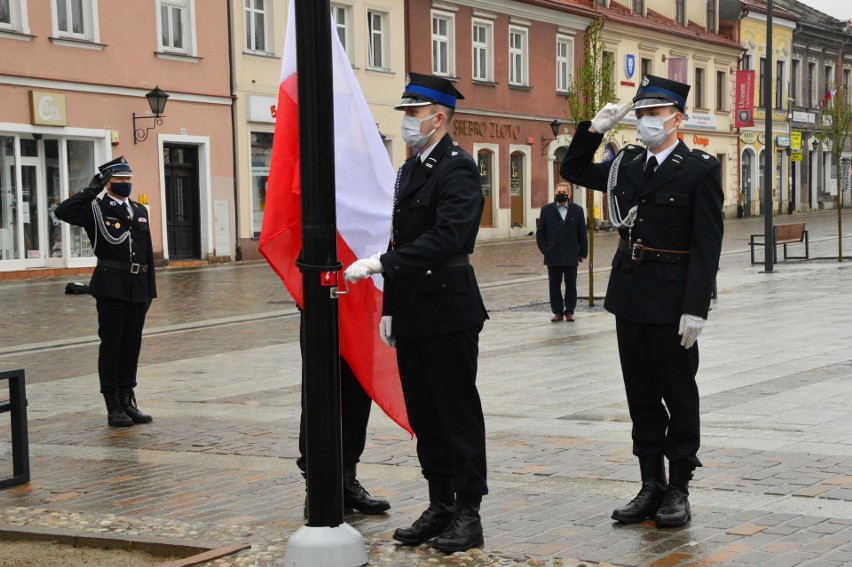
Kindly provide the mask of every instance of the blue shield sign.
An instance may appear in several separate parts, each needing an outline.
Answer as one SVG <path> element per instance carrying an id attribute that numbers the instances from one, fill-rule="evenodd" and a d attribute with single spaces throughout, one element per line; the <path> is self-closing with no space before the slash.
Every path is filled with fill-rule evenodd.
<path id="1" fill-rule="evenodd" d="M 635 72 L 635 66 L 636 60 L 635 55 L 631 54 L 627 54 L 625 64 L 625 71 L 628 79 L 632 78 Z"/>

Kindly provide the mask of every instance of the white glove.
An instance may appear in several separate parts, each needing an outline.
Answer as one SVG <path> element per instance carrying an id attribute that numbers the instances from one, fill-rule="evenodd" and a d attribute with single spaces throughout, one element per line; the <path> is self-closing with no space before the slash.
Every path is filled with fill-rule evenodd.
<path id="1" fill-rule="evenodd" d="M 598 111 L 596 115 L 591 122 L 592 126 L 596 132 L 603 134 L 615 127 L 634 107 L 634 103 L 630 102 L 622 106 L 612 103 L 606 104 L 602 109 Z"/>
<path id="2" fill-rule="evenodd" d="M 395 338 L 392 333 L 392 316 L 382 316 L 380 322 L 379 332 L 382 342 L 389 347 L 395 347 L 396 343 Z"/>
<path id="3" fill-rule="evenodd" d="M 380 252 L 368 258 L 358 260 L 351 264 L 344 272 L 344 277 L 347 282 L 353 283 L 366 278 L 374 274 L 383 272 L 383 267 L 380 261 Z"/>
<path id="4" fill-rule="evenodd" d="M 678 334 L 682 337 L 681 344 L 685 349 L 689 349 L 696 341 L 706 322 L 706 319 L 696 316 L 688 314 L 683 314 L 680 321 Z"/>

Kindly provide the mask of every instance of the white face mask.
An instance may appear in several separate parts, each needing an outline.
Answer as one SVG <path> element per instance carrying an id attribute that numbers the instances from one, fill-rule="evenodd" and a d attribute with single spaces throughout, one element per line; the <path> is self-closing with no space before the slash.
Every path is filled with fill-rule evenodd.
<path id="1" fill-rule="evenodd" d="M 648 147 L 652 149 L 660 146 L 674 129 L 666 131 L 664 125 L 669 120 L 675 117 L 676 113 L 666 118 L 655 116 L 647 116 L 643 117 L 638 121 L 637 130 L 639 140 Z"/>
<path id="2" fill-rule="evenodd" d="M 430 120 L 436 116 L 437 112 L 421 119 L 411 116 L 404 116 L 401 125 L 401 134 L 407 146 L 418 150 L 424 148 L 430 136 L 437 130 L 433 128 L 429 133 L 425 135 L 421 133 L 421 125 L 423 121 Z"/>

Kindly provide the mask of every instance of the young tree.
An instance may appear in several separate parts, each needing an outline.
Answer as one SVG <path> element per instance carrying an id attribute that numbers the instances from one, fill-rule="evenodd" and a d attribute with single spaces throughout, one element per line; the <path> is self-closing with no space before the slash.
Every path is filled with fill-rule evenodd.
<path id="1" fill-rule="evenodd" d="M 600 36 L 605 22 L 602 17 L 597 17 L 584 33 L 584 54 L 582 64 L 576 71 L 566 99 L 567 103 L 567 119 L 575 126 L 581 122 L 591 120 L 599 109 L 615 99 L 615 85 L 613 80 L 614 60 L 612 54 L 604 50 L 605 46 Z M 594 200 L 592 191 L 586 191 L 586 209 L 588 218 L 589 246 L 588 268 L 589 272 L 589 306 L 594 306 L 594 220 L 593 216 Z M 616 127 L 606 135 L 605 141 L 609 140 L 620 128 Z"/>
<path id="2" fill-rule="evenodd" d="M 816 133 L 816 138 L 830 151 L 836 168 L 837 190 L 836 204 L 838 233 L 838 262 L 842 262 L 843 257 L 842 242 L 842 209 L 843 173 L 841 169 L 841 156 L 850 138 L 850 130 L 852 130 L 852 107 L 847 103 L 845 88 L 841 85 L 830 99 L 826 101 L 823 111 L 823 125 L 820 131 Z"/>

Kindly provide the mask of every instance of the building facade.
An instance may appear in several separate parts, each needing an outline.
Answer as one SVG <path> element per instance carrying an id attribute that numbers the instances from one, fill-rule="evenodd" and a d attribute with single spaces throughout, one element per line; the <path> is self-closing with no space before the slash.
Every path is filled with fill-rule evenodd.
<path id="1" fill-rule="evenodd" d="M 668 0 L 633 1 L 628 7 L 611 0 L 598 8 L 606 20 L 602 36 L 606 45 L 605 49 L 614 62 L 613 81 L 616 86 L 616 102 L 623 104 L 633 99 L 644 74 L 651 74 L 690 84 L 691 88 L 687 103 L 687 122 L 679 129 L 679 136 L 689 147 L 702 150 L 716 157 L 720 162 L 722 170 L 722 184 L 725 196 L 724 211 L 727 217 L 736 214 L 737 192 L 737 139 L 732 127 L 733 86 L 736 68 L 741 51 L 728 28 L 720 24 L 717 0 L 702 2 L 683 2 Z M 609 159 L 627 144 L 638 143 L 635 113 L 631 112 L 625 119 L 622 126 L 603 149 L 601 159 Z M 603 220 L 608 220 L 604 194 L 597 194 L 596 208 L 602 211 Z"/>
<path id="2" fill-rule="evenodd" d="M 239 192 L 237 203 L 239 257 L 243 259 L 260 258 L 257 250 L 263 219 L 275 121 L 285 33 L 289 9 L 287 0 L 230 0 L 233 12 L 231 31 L 233 48 L 235 157 Z M 338 37 L 346 51 L 374 119 L 393 163 L 398 167 L 406 158 L 405 147 L 399 133 L 402 114 L 392 108 L 404 88 L 405 72 L 405 51 L 404 0 L 331 1 L 331 17 Z"/>
<path id="3" fill-rule="evenodd" d="M 551 200 L 558 175 L 557 152 L 571 141 L 565 124 L 567 94 L 576 65 L 583 53 L 582 38 L 594 12 L 589 2 L 482 0 L 446 0 L 431 2 L 409 0 L 406 4 L 407 70 L 447 77 L 464 96 L 455 114 L 451 134 L 457 142 L 477 160 L 482 181 L 485 206 L 479 234 L 482 239 L 526 235 L 533 231 L 540 207 Z M 555 137 L 550 125 L 555 119 L 563 123 Z"/>
<path id="4" fill-rule="evenodd" d="M 90 244 L 81 229 L 59 222 L 51 213 L 57 203 L 87 186 L 98 165 L 123 154 L 134 168 L 133 197 L 149 207 L 155 256 L 163 262 L 231 257 L 234 243 L 234 187 L 228 45 L 221 40 L 228 21 L 228 6 L 225 0 L 200 3 L 195 0 L 153 0 L 146 2 L 86 2 L 7 0 L 0 11 L 0 98 L 5 102 L 0 108 L 0 273 L 21 277 L 95 265 Z M 145 95 L 157 86 L 170 95 L 161 120 L 152 115 Z"/>
<path id="5" fill-rule="evenodd" d="M 819 143 L 816 136 L 824 122 L 823 109 L 838 93 L 838 87 L 842 86 L 843 103 L 848 104 L 852 101 L 850 78 L 852 74 L 852 38 L 847 23 L 833 18 L 795 0 L 775 0 L 777 4 L 801 16 L 793 35 L 793 58 L 790 78 L 789 115 L 794 140 L 801 139 L 801 149 L 793 154 L 790 196 L 787 211 L 803 211 L 835 207 L 838 187 L 849 189 L 849 173 L 850 153 L 848 145 L 843 152 L 841 178 L 838 182 L 833 156 L 827 147 Z M 849 204 L 847 195 L 843 202 Z"/>

